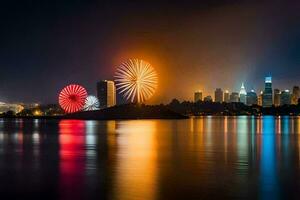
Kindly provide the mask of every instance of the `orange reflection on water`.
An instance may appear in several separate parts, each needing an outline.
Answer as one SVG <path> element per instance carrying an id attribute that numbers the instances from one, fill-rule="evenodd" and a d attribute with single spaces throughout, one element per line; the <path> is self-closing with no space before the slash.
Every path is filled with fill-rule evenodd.
<path id="1" fill-rule="evenodd" d="M 298 155 L 299 167 L 300 165 L 300 134 L 299 136 L 300 132 L 300 118 L 299 115 L 296 119 L 297 127 L 296 125 L 297 129 L 297 132 L 296 130 L 298 141 L 297 140 L 298 143 Z"/>
<path id="2" fill-rule="evenodd" d="M 228 132 L 228 118 L 226 115 L 224 118 L 224 156 L 225 162 L 227 162 L 227 158 L 228 146 L 228 140 L 227 142 L 228 134 L 227 136 Z"/>
<path id="3" fill-rule="evenodd" d="M 194 117 L 190 118 L 190 132 L 193 133 L 203 133 L 204 129 L 204 122 L 203 117 Z"/>
<path id="4" fill-rule="evenodd" d="M 297 126 L 296 125 L 297 130 L 295 132 L 295 133 L 300 134 L 300 117 L 298 116 L 297 115 L 295 122 L 296 120 Z"/>
<path id="5" fill-rule="evenodd" d="M 157 160 L 156 122 L 148 120 L 143 120 L 139 121 L 132 121 L 120 122 L 117 126 L 116 132 L 118 135 L 117 142 L 118 148 L 116 162 L 116 172 L 114 186 L 116 197 L 115 199 L 145 199 L 150 200 L 156 198 L 156 190 L 157 168 L 156 164 Z"/>
<path id="6" fill-rule="evenodd" d="M 203 139 L 204 126 L 204 122 L 203 117 L 201 117 L 197 120 L 197 124 L 196 128 L 197 126 L 196 133 L 198 133 L 200 135 L 199 140 L 199 146 L 203 147 L 204 146 L 203 142 L 204 138 Z"/>
<path id="7" fill-rule="evenodd" d="M 262 122 L 263 118 L 261 117 L 257 117 L 256 121 L 257 123 L 255 124 L 257 124 L 256 128 L 256 132 L 257 134 L 261 134 L 262 132 Z"/>
<path id="8" fill-rule="evenodd" d="M 192 132 L 193 134 L 194 130 L 194 117 L 191 117 L 190 122 L 190 132 Z"/>
<path id="9" fill-rule="evenodd" d="M 190 151 L 196 151 L 199 149 L 204 148 L 203 142 L 204 138 L 204 121 L 202 116 L 200 117 L 193 117 L 189 119 L 190 125 L 190 133 L 189 131 L 188 135 L 181 135 L 181 136 L 190 138 L 189 139 L 188 142 L 188 147 Z M 180 138 L 178 138 L 179 141 L 183 140 Z M 182 123 L 181 127 L 184 127 L 182 122 L 181 125 Z M 198 156 L 201 156 L 201 154 L 198 154 Z M 159 128 L 161 126 L 160 124 Z M 177 130 L 179 130 L 178 128 Z"/>
<path id="10" fill-rule="evenodd" d="M 106 130 L 108 134 L 115 134 L 116 125 L 116 121 L 112 120 L 108 121 L 106 123 Z"/>
<path id="11" fill-rule="evenodd" d="M 279 134 L 281 134 L 281 118 L 279 115 L 276 120 L 276 132 Z"/>
<path id="12" fill-rule="evenodd" d="M 291 125 L 291 131 L 292 129 L 291 133 L 294 134 L 295 132 L 295 128 L 294 123 L 295 121 L 293 117 L 289 120 L 292 120 L 290 121 Z"/>

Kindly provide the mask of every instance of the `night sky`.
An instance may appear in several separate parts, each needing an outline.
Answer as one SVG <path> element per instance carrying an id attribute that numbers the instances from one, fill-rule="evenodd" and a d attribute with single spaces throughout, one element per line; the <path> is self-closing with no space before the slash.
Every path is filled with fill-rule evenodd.
<path id="1" fill-rule="evenodd" d="M 76 83 L 84 85 L 90 94 L 96 94 L 96 81 L 103 79 L 113 79 L 114 72 L 117 66 L 129 58 L 140 58 L 150 62 L 159 74 L 159 89 L 151 101 L 155 103 L 168 102 L 173 98 L 186 99 L 192 99 L 193 92 L 199 89 L 203 90 L 205 95 L 211 92 L 217 87 L 238 91 L 243 80 L 247 90 L 253 89 L 257 91 L 262 89 L 264 76 L 272 74 L 274 86 L 280 89 L 290 89 L 294 85 L 300 85 L 300 3 L 285 1 L 203 1 L 171 1 L 167 2 L 143 1 L 88 1 L 78 0 L 62 1 L 21 0 L 1 2 L 0 9 L 0 24 L 1 28 L 0 37 L 0 101 L 13 102 L 26 102 L 57 103 L 57 93 L 67 84 Z"/>

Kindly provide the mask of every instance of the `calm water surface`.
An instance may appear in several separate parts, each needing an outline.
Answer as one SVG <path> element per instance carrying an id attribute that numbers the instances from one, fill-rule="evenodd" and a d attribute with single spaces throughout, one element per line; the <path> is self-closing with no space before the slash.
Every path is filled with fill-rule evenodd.
<path id="1" fill-rule="evenodd" d="M 0 119 L 0 194 L 3 199 L 25 198 L 36 199 L 108 199 L 112 200 L 195 199 L 299 199 L 300 183 L 300 118 L 266 116 L 261 118 L 249 117 L 207 117 L 184 120 L 145 120 L 123 121 L 35 120 L 12 120 Z"/>

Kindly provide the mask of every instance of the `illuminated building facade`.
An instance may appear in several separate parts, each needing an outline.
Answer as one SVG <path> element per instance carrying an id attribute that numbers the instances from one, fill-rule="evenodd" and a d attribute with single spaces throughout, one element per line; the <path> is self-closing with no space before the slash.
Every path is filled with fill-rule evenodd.
<path id="1" fill-rule="evenodd" d="M 262 101 L 263 97 L 263 92 L 262 90 L 258 96 L 258 105 L 261 106 L 262 106 L 262 103 L 263 99 Z"/>
<path id="2" fill-rule="evenodd" d="M 97 96 L 99 100 L 100 106 L 100 108 L 104 108 L 111 107 L 116 105 L 116 89 L 114 81 L 104 80 L 97 83 Z"/>
<path id="3" fill-rule="evenodd" d="M 291 103 L 291 95 L 289 90 L 285 90 L 281 92 L 280 97 L 280 105 L 290 105 Z"/>
<path id="4" fill-rule="evenodd" d="M 298 104 L 298 100 L 300 97 L 300 90 L 299 86 L 294 86 L 293 88 L 292 95 L 291 104 L 295 104 L 294 105 Z"/>
<path id="5" fill-rule="evenodd" d="M 25 108 L 22 105 L 18 104 L 12 104 L 0 102 L 0 113 L 5 113 L 9 111 L 13 111 L 14 113 L 18 113 L 22 111 Z"/>
<path id="6" fill-rule="evenodd" d="M 239 93 L 235 92 L 232 92 L 230 96 L 230 102 L 239 102 Z"/>
<path id="7" fill-rule="evenodd" d="M 224 102 L 229 103 L 230 101 L 230 95 L 228 90 L 226 90 L 224 94 Z"/>
<path id="8" fill-rule="evenodd" d="M 253 91 L 255 90 L 251 90 L 251 91 L 247 93 L 246 100 L 246 104 L 250 106 L 253 105 L 257 105 L 258 101 L 257 94 Z"/>
<path id="9" fill-rule="evenodd" d="M 280 100 L 281 96 L 280 98 L 281 93 L 279 89 L 274 89 L 274 105 L 276 106 L 280 106 Z"/>
<path id="10" fill-rule="evenodd" d="M 25 108 L 23 109 L 34 109 L 39 107 L 41 105 L 38 103 L 30 103 L 28 104 L 23 104 L 21 105 Z"/>
<path id="11" fill-rule="evenodd" d="M 202 101 L 202 91 L 196 91 L 194 94 L 194 102 Z"/>
<path id="12" fill-rule="evenodd" d="M 262 98 L 262 106 L 265 107 L 271 107 L 273 103 L 273 99 L 272 82 L 272 77 L 268 76 L 269 77 L 265 77 L 265 87 Z"/>
<path id="13" fill-rule="evenodd" d="M 221 88 L 217 88 L 215 91 L 215 102 L 217 102 L 222 103 L 223 101 L 223 92 Z"/>
<path id="14" fill-rule="evenodd" d="M 244 83 L 242 83 L 241 88 L 239 94 L 240 102 L 246 104 L 246 97 L 247 93 L 245 87 L 244 88 Z"/>

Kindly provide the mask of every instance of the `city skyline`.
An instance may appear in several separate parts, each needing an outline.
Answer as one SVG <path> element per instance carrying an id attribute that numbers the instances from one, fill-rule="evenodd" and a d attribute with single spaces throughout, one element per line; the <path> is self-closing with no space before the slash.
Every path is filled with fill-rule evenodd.
<path id="1" fill-rule="evenodd" d="M 191 92 L 202 88 L 211 93 L 218 87 L 231 88 L 238 92 L 241 82 L 245 81 L 245 87 L 250 89 L 261 87 L 260 79 L 270 73 L 275 80 L 274 87 L 287 88 L 292 85 L 300 85 L 298 80 L 299 74 L 298 70 L 299 62 L 298 50 L 300 42 L 298 31 L 299 23 L 299 3 L 295 2 L 288 4 L 270 1 L 258 2 L 202 1 L 198 3 L 185 3 L 176 1 L 171 4 L 163 1 L 154 4 L 150 2 L 124 2 L 120 3 L 110 2 L 54 1 L 21 1 L 17 4 L 7 1 L 1 5 L 2 30 L 0 39 L 1 43 L 0 58 L 1 73 L 0 78 L 0 101 L 8 102 L 32 102 L 51 103 L 56 102 L 56 96 L 60 89 L 67 84 L 76 83 L 86 86 L 89 93 L 96 93 L 94 85 L 98 80 L 113 79 L 115 69 L 125 60 L 129 58 L 138 58 L 143 59 L 151 63 L 159 75 L 159 87 L 155 96 L 150 99 L 151 103 L 167 103 L 173 98 L 193 100 Z M 180 87 L 173 88 L 178 82 L 179 77 L 181 81 Z"/>
<path id="2" fill-rule="evenodd" d="M 165 103 L 169 103 L 173 99 L 179 99 L 185 101 L 192 101 L 196 102 L 196 99 L 200 100 L 204 100 L 205 97 L 211 97 L 213 102 L 230 102 L 230 97 L 232 93 L 236 93 L 240 99 L 241 92 L 245 95 L 244 100 L 238 102 L 242 102 L 247 105 L 247 93 L 253 93 L 257 94 L 258 102 L 259 100 L 259 94 L 263 92 L 264 88 L 260 90 L 251 89 L 247 89 L 245 85 L 246 82 L 243 81 L 239 90 L 230 89 L 226 88 L 225 89 L 220 87 L 216 88 L 213 92 L 209 92 L 204 89 L 194 91 L 192 98 L 186 98 L 180 99 L 175 96 Z M 281 92 L 287 92 L 291 94 L 296 93 L 300 96 L 300 89 L 298 85 L 293 85 L 288 88 L 272 87 L 272 104 L 276 105 L 276 101 L 275 99 L 276 93 L 277 89 L 280 95 Z M 94 86 L 94 92 L 88 94 L 96 96 L 100 101 L 100 105 L 104 102 L 103 98 L 108 98 L 101 95 L 99 95 L 99 83 L 104 82 L 108 82 L 111 84 L 115 85 L 115 80 L 101 80 L 96 82 Z M 112 86 L 114 89 L 113 103 L 111 105 L 123 104 L 130 101 L 126 100 L 126 98 L 122 97 L 120 93 L 118 93 L 116 87 Z M 33 102 L 11 101 L 0 101 L 0 103 L 15 104 L 28 104 L 28 105 L 36 103 L 44 105 L 49 104 L 57 104 L 57 99 L 56 102 L 44 103 L 39 101 Z M 222 96 L 217 98 L 219 100 L 216 100 L 216 91 L 220 90 L 220 91 Z M 266 84 L 266 79 L 270 79 L 273 86 L 273 77 L 269 76 L 265 76 L 265 82 Z M 298 99 L 293 99 L 292 95 L 290 100 L 292 104 L 296 104 Z M 119 100 L 116 99 L 119 94 Z M 143 103 L 149 103 L 147 100 Z M 228 97 L 225 96 L 228 92 Z M 104 108 L 105 106 L 99 106 Z M 226 97 L 228 100 L 226 101 Z M 159 102 L 157 103 L 163 103 Z"/>
<path id="3" fill-rule="evenodd" d="M 292 86 L 292 90 L 288 89 L 283 89 L 273 88 L 273 78 L 270 76 L 266 76 L 264 83 L 264 89 L 257 93 L 254 89 L 248 90 L 245 87 L 244 82 L 242 82 L 239 92 L 235 91 L 231 91 L 227 89 L 224 91 L 220 87 L 215 89 L 214 94 L 214 100 L 212 99 L 210 94 L 206 95 L 203 95 L 203 91 L 199 90 L 194 92 L 194 102 L 201 101 L 211 101 L 219 103 L 239 102 L 249 106 L 254 105 L 258 105 L 264 107 L 280 106 L 293 104 L 294 105 L 298 104 L 300 96 L 300 87 L 297 85 Z"/>

